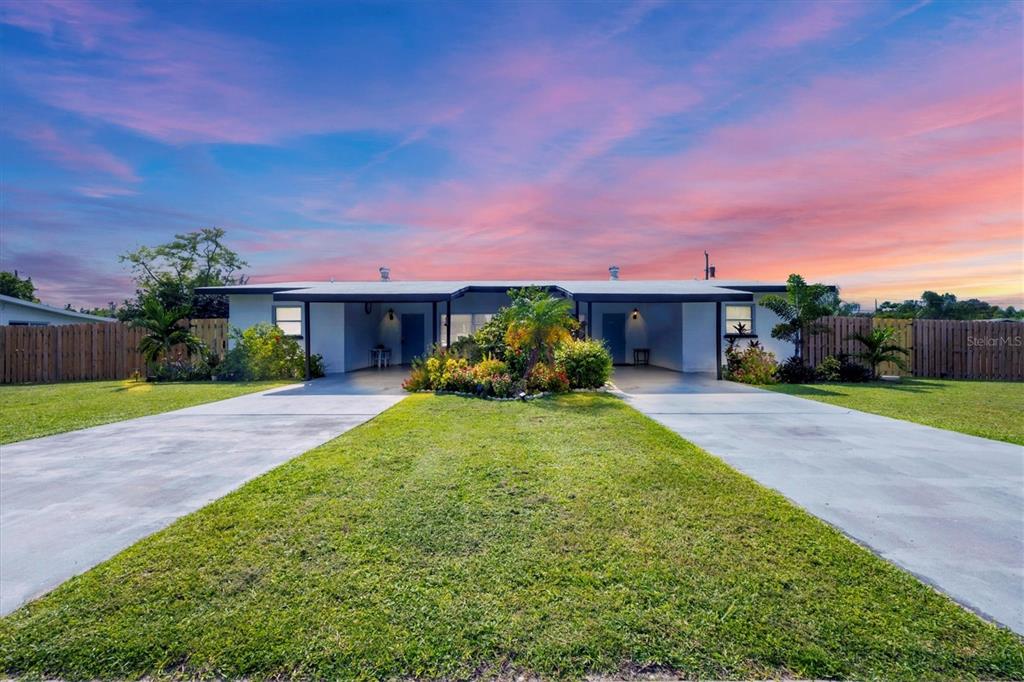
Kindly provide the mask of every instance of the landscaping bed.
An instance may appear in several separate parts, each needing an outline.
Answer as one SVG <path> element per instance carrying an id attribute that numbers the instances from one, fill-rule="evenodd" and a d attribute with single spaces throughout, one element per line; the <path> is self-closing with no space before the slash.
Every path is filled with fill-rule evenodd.
<path id="1" fill-rule="evenodd" d="M 288 383 L 287 381 L 158 383 L 125 380 L 108 381 L 72 382 L 53 384 L 0 386 L 0 444 L 4 444 L 174 410 L 263 390 Z"/>
<path id="2" fill-rule="evenodd" d="M 988 624 L 826 525 L 608 395 L 580 393 L 511 404 L 417 393 L 371 421 L 247 484 L 0 621 L 0 670 L 8 674 L 76 679 L 169 676 L 196 678 L 470 678 L 531 672 L 552 678 L 579 678 L 585 674 L 664 669 L 700 678 L 798 677 L 907 679 L 1016 678 L 1024 677 L 1024 646 L 1014 634 Z"/>
<path id="3" fill-rule="evenodd" d="M 1017 382 L 950 380 L 927 378 L 903 378 L 897 382 L 807 384 L 778 384 L 761 387 L 766 389 L 872 413 L 972 435 L 1024 445 L 1024 384 Z"/>

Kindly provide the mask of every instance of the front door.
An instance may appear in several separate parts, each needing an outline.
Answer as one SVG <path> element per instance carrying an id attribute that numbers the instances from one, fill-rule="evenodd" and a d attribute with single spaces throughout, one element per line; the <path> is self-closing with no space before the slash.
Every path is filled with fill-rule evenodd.
<path id="1" fill-rule="evenodd" d="M 626 317 L 625 313 L 604 313 L 602 319 L 602 336 L 608 347 L 612 357 L 614 364 L 625 364 L 626 343 L 625 334 Z"/>
<path id="2" fill-rule="evenodd" d="M 414 357 L 424 355 L 424 314 L 401 314 L 401 362 L 408 365 Z"/>

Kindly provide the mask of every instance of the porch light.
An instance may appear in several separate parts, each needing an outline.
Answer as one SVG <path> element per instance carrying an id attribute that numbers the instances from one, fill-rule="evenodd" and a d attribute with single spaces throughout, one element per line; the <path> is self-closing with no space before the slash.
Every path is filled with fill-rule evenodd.
<path id="1" fill-rule="evenodd" d="M 638 308 L 634 308 L 632 312 L 632 319 L 634 320 L 638 319 L 639 313 L 639 312 Z"/>
<path id="2" fill-rule="evenodd" d="M 393 321 L 395 318 L 395 316 L 393 308 L 389 308 L 388 311 L 388 317 L 389 321 Z"/>

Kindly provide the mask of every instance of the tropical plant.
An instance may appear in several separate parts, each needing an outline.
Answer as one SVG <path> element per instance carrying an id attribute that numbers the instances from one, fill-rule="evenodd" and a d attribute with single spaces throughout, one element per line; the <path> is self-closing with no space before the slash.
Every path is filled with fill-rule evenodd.
<path id="1" fill-rule="evenodd" d="M 776 360 L 774 354 L 762 348 L 749 346 L 744 350 L 734 350 L 734 364 L 728 371 L 727 378 L 733 381 L 750 384 L 772 384 L 778 382 Z"/>
<path id="2" fill-rule="evenodd" d="M 777 375 L 780 381 L 784 383 L 796 384 L 811 383 L 816 379 L 815 369 L 804 364 L 801 358 L 794 356 L 790 356 L 784 363 L 780 364 L 777 371 Z"/>
<path id="3" fill-rule="evenodd" d="M 571 388 L 600 388 L 607 382 L 611 375 L 612 369 L 612 358 L 603 341 L 594 339 L 584 340 L 573 339 L 562 344 L 555 352 L 556 367 L 566 373 Z"/>
<path id="4" fill-rule="evenodd" d="M 36 288 L 32 281 L 31 277 L 21 278 L 18 274 L 17 270 L 12 271 L 0 271 L 0 294 L 32 302 L 39 302 L 35 295 Z"/>
<path id="5" fill-rule="evenodd" d="M 143 316 L 134 321 L 133 325 L 144 330 L 145 334 L 139 343 L 138 350 L 151 368 L 163 359 L 168 358 L 174 346 L 181 346 L 188 357 L 203 348 L 201 340 L 191 332 L 187 324 L 181 324 L 188 311 L 184 306 L 168 309 L 157 299 L 151 297 L 143 299 Z"/>
<path id="6" fill-rule="evenodd" d="M 858 332 L 847 336 L 847 340 L 854 340 L 860 342 L 865 349 L 853 356 L 862 361 L 871 368 L 872 378 L 877 378 L 879 374 L 878 369 L 882 363 L 889 362 L 903 370 L 908 369 L 904 358 L 909 356 L 909 351 L 892 341 L 896 334 L 896 329 L 892 327 L 876 327 L 866 334 Z"/>
<path id="7" fill-rule="evenodd" d="M 824 331 L 825 327 L 818 319 L 822 317 L 835 314 L 839 303 L 838 296 L 834 288 L 823 284 L 808 284 L 800 275 L 791 274 L 787 281 L 786 296 L 771 294 L 763 297 L 758 304 L 774 312 L 782 321 L 774 326 L 771 332 L 773 338 L 794 343 L 794 356 L 802 360 L 802 342 L 804 333 L 813 335 Z"/>
<path id="8" fill-rule="evenodd" d="M 571 333 L 577 324 L 571 314 L 571 305 L 569 301 L 547 295 L 542 298 L 532 298 L 524 297 L 515 299 L 508 308 L 510 321 L 506 335 L 506 342 L 511 349 L 525 352 L 527 358 L 524 375 L 528 376 L 539 362 L 550 364 L 554 362 L 554 351 L 557 346 L 568 341 L 573 337 Z"/>
<path id="9" fill-rule="evenodd" d="M 299 379 L 305 376 L 305 354 L 296 339 L 285 335 L 279 327 L 266 323 L 260 323 L 242 331 L 232 330 L 234 345 L 214 371 L 216 378 L 234 380 Z M 315 354 L 310 356 L 310 373 L 312 377 L 323 376 L 324 368 L 322 356 Z"/>
<path id="10" fill-rule="evenodd" d="M 836 356 L 830 355 L 822 360 L 815 369 L 815 373 L 817 378 L 823 381 L 838 381 L 841 379 L 842 363 Z"/>

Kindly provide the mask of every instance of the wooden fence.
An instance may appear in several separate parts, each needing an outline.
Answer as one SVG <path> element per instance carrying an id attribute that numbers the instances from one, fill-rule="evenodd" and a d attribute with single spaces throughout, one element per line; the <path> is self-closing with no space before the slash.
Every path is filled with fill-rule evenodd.
<path id="1" fill-rule="evenodd" d="M 894 327 L 897 331 L 894 341 L 911 352 L 906 361 L 910 372 L 903 371 L 890 363 L 882 364 L 881 373 L 943 378 L 1001 380 L 1024 380 L 1024 322 L 957 321 L 953 320 L 914 320 L 859 317 L 831 317 L 820 320 L 827 330 L 815 335 L 804 335 L 804 358 L 815 367 L 825 356 L 845 353 L 853 355 L 863 349 L 859 342 L 847 340 L 852 333 L 869 333 L 873 327 Z"/>
<path id="2" fill-rule="evenodd" d="M 143 330 L 118 322 L 51 326 L 0 326 L 0 383 L 51 382 L 129 378 L 136 372 L 145 374 L 145 364 L 138 350 L 138 344 L 144 334 Z M 227 319 L 192 320 L 190 325 L 194 333 L 211 349 L 222 355 L 226 350 L 228 328 Z"/>

